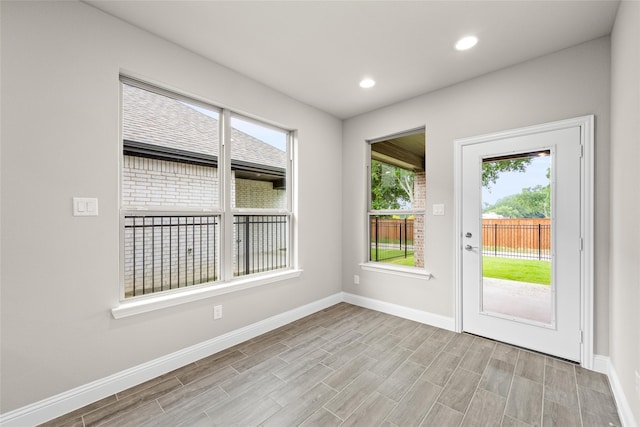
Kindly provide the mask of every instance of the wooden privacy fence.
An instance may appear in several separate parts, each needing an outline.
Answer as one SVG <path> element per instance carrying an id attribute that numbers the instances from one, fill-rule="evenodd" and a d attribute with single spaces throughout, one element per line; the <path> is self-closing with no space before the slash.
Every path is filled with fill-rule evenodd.
<path id="1" fill-rule="evenodd" d="M 370 232 L 371 260 L 378 261 L 388 259 L 413 255 L 414 231 L 414 220 L 409 218 L 401 219 L 370 217 Z"/>
<path id="2" fill-rule="evenodd" d="M 370 223 L 370 234 L 372 242 L 378 241 L 384 243 L 413 244 L 413 226 L 414 220 L 409 218 L 405 219 L 380 218 L 372 217 Z"/>
<path id="3" fill-rule="evenodd" d="M 517 219 L 483 219 L 482 236 L 483 254 L 488 255 L 522 258 L 550 259 L 551 241 L 551 218 L 519 218 Z"/>

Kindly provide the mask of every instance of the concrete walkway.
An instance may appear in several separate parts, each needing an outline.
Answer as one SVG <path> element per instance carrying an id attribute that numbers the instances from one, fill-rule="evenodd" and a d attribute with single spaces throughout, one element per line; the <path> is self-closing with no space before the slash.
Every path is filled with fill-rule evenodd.
<path id="1" fill-rule="evenodd" d="M 499 279 L 489 278 L 483 278 L 484 296 L 483 294 L 484 310 L 535 321 L 550 324 L 552 312 L 551 301 L 551 287 L 543 285 Z"/>

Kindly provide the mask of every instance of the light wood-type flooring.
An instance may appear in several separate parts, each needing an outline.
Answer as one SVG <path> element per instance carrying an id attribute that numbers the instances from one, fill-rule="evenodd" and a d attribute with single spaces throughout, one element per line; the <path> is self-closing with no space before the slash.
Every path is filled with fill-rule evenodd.
<path id="1" fill-rule="evenodd" d="M 344 303 L 340 303 L 275 330 L 82 408 L 46 424 L 53 426 L 255 426 L 460 426 L 621 426 L 607 377 L 560 360 L 467 334 L 460 334 Z"/>

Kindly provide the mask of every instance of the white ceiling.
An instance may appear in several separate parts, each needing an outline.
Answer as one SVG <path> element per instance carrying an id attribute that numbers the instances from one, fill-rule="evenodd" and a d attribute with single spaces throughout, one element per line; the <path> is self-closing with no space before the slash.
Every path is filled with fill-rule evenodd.
<path id="1" fill-rule="evenodd" d="M 600 1 L 383 1 L 203 1 L 166 0 L 126 1 L 84 0 L 89 4 L 139 27 L 340 118 L 347 118 L 424 93 L 432 91 L 533 58 L 609 34 L 613 26 L 618 0 Z M 459 37 L 470 34 L 477 35 L 479 44 L 469 51 L 459 52 L 452 47 Z M 361 89 L 357 83 L 365 76 L 374 78 L 378 84 L 371 89 Z"/>

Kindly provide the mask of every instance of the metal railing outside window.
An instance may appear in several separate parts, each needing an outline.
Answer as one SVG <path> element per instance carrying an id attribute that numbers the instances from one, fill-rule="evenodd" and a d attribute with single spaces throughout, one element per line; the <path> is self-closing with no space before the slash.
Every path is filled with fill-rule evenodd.
<path id="1" fill-rule="evenodd" d="M 397 258 L 406 258 L 413 255 L 414 251 L 414 220 L 411 218 L 387 218 L 376 216 L 370 216 L 370 261 L 380 261 Z"/>
<path id="2" fill-rule="evenodd" d="M 288 241 L 289 219 L 288 215 L 234 215 L 233 222 L 234 245 L 233 249 L 234 259 L 233 271 L 235 277 L 256 273 L 270 271 L 288 267 Z"/>
<path id="3" fill-rule="evenodd" d="M 220 216 L 216 214 L 204 215 L 186 215 L 147 214 L 143 215 L 124 215 L 124 297 L 132 297 L 191 286 L 218 280 L 220 253 L 219 247 L 220 225 Z"/>
<path id="4" fill-rule="evenodd" d="M 483 224 L 483 255 L 511 258 L 546 260 L 551 261 L 551 224 L 503 224 L 494 223 L 490 224 Z"/>

